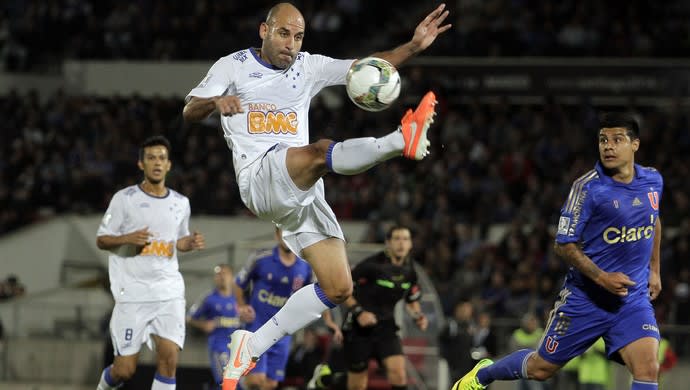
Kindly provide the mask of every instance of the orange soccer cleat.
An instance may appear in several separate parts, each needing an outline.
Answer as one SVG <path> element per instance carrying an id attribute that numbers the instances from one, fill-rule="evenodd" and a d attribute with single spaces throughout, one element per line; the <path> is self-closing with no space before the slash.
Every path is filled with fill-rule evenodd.
<path id="1" fill-rule="evenodd" d="M 437 103 L 434 92 L 429 91 L 424 96 L 415 110 L 408 109 L 401 121 L 401 130 L 405 144 L 403 151 L 403 156 L 410 159 L 419 160 L 423 159 L 429 153 L 428 150 L 430 143 L 426 136 L 428 127 L 433 123 L 436 114 L 435 107 Z"/>
<path id="2" fill-rule="evenodd" d="M 235 330 L 231 336 L 231 342 L 229 345 L 230 357 L 224 370 L 223 377 L 222 390 L 235 390 L 239 381 L 240 377 L 248 374 L 254 367 L 259 357 L 252 356 L 248 346 L 248 341 L 253 333 L 245 330 Z"/>

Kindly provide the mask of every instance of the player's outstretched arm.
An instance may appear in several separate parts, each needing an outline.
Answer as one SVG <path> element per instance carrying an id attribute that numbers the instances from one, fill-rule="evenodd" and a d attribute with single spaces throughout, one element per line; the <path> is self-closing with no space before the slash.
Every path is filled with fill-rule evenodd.
<path id="1" fill-rule="evenodd" d="M 240 99 L 236 96 L 217 96 L 206 98 L 192 96 L 187 102 L 183 109 L 183 117 L 186 122 L 194 122 L 204 120 L 215 111 L 218 111 L 221 115 L 228 116 L 236 114 L 244 111 L 241 105 Z"/>
<path id="2" fill-rule="evenodd" d="M 555 253 L 570 265 L 602 287 L 613 294 L 620 296 L 626 296 L 628 293 L 628 287 L 636 284 L 628 276 L 620 272 L 607 273 L 600 268 L 574 243 L 568 243 L 562 244 L 556 243 L 554 246 Z"/>
<path id="3" fill-rule="evenodd" d="M 410 41 L 389 51 L 373 53 L 371 56 L 382 58 L 388 61 L 395 66 L 402 64 L 410 58 L 423 51 L 431 45 L 439 35 L 451 28 L 451 24 L 441 25 L 449 14 L 449 10 L 445 10 L 445 4 L 441 4 L 429 14 L 418 24 Z"/>

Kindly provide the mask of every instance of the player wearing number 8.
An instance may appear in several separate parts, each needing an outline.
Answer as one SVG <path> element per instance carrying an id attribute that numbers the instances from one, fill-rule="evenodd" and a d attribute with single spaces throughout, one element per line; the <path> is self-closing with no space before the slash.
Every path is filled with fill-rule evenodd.
<path id="1" fill-rule="evenodd" d="M 113 364 L 103 370 L 97 390 L 115 389 L 134 374 L 141 344 L 145 342 L 157 353 L 157 371 L 151 388 L 155 390 L 175 390 L 175 374 L 178 352 L 183 347 L 185 336 L 185 307 L 184 282 L 178 269 L 177 252 L 204 248 L 205 244 L 203 236 L 197 232 L 189 233 L 190 204 L 186 197 L 165 186 L 165 178 L 171 167 L 169 141 L 163 137 L 157 136 L 145 140 L 141 146 L 138 164 L 144 175 L 143 181 L 139 184 L 122 189 L 113 196 L 97 232 L 97 247 L 110 251 L 108 264 L 110 284 L 115 303 L 110 323 L 110 329 L 115 355 Z"/>

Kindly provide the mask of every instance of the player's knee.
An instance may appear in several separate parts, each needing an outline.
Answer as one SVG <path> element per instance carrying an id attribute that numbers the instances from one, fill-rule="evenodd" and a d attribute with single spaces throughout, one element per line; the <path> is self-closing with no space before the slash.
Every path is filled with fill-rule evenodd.
<path id="1" fill-rule="evenodd" d="M 330 146 L 333 142 L 332 140 L 323 139 L 300 148 L 301 158 L 308 168 L 306 169 L 318 175 L 322 176 L 328 172 L 327 161 L 327 153 Z"/>
<path id="2" fill-rule="evenodd" d="M 177 363 L 177 358 L 175 354 L 166 354 L 159 357 L 158 360 L 158 365 L 157 369 L 160 374 L 167 377 L 175 377 L 175 371 Z"/>
<path id="3" fill-rule="evenodd" d="M 321 139 L 311 144 L 310 145 L 315 148 L 315 150 L 316 154 L 323 157 L 324 161 L 325 161 L 326 156 L 329 149 L 334 142 L 333 140 L 327 139 Z"/>
<path id="4" fill-rule="evenodd" d="M 528 378 L 533 380 L 540 381 L 545 381 L 552 377 L 555 373 L 557 371 L 543 367 L 539 367 L 533 369 L 528 372 Z"/>
<path id="5" fill-rule="evenodd" d="M 406 385 L 407 381 L 406 375 L 403 367 L 402 369 L 398 369 L 390 370 L 388 373 L 388 379 L 391 385 L 394 386 L 399 386 Z"/>
<path id="6" fill-rule="evenodd" d="M 361 378 L 356 378 L 356 380 L 348 380 L 347 385 L 347 389 L 350 390 L 366 390 L 367 388 L 367 378 L 368 377 L 364 376 Z"/>
<path id="7" fill-rule="evenodd" d="M 534 380 L 539 381 L 545 381 L 552 377 L 553 374 L 551 372 L 543 370 L 537 370 L 528 378 Z"/>
<path id="8" fill-rule="evenodd" d="M 117 362 L 113 364 L 111 371 L 111 376 L 115 377 L 119 381 L 126 381 L 132 378 L 136 371 L 136 363 L 131 363 L 127 361 L 125 362 Z"/>
<path id="9" fill-rule="evenodd" d="M 347 278 L 343 280 L 339 280 L 334 285 L 327 288 L 322 288 L 324 292 L 328 298 L 332 303 L 339 304 L 343 302 L 352 295 L 353 290 L 353 286 L 351 278 Z"/>
<path id="10" fill-rule="evenodd" d="M 658 362 L 654 359 L 649 359 L 643 363 L 635 365 L 635 367 L 632 374 L 633 374 L 634 379 L 638 380 L 649 381 L 656 381 L 658 377 L 659 370 L 659 366 Z"/>

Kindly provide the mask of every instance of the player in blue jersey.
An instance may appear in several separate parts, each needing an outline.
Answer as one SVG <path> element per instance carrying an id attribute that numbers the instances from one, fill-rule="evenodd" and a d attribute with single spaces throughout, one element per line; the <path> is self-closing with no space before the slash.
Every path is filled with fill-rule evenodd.
<path id="1" fill-rule="evenodd" d="M 241 321 L 252 321 L 253 315 L 247 310 L 242 310 L 237 307 L 237 302 L 233 293 L 234 282 L 232 268 L 227 264 L 221 264 L 214 267 L 214 279 L 215 289 L 203 298 L 200 303 L 195 303 L 189 310 L 188 323 L 208 334 L 208 349 L 211 370 L 215 381 L 219 389 L 223 376 L 223 369 L 227 363 L 229 358 L 228 340 L 232 332 L 240 327 Z"/>
<path id="2" fill-rule="evenodd" d="M 275 237 L 278 243 L 274 248 L 261 251 L 250 257 L 248 264 L 239 271 L 235 279 L 235 293 L 238 303 L 238 307 L 243 310 L 252 308 L 255 316 L 254 320 L 246 324 L 246 329 L 253 332 L 259 328 L 267 321 L 271 320 L 291 295 L 305 285 L 315 282 L 311 266 L 292 252 L 283 240 L 281 230 L 276 228 Z M 285 378 L 285 368 L 289 357 L 291 336 L 286 335 L 275 342 L 261 357 L 254 368 L 244 379 L 243 387 L 250 390 L 266 390 L 275 389 L 280 381 Z M 342 334 L 340 328 L 333 321 L 328 309 L 322 313 L 324 321 L 334 334 L 334 338 L 342 340 Z M 245 305 L 244 290 L 251 290 L 248 305 Z"/>
<path id="3" fill-rule="evenodd" d="M 554 251 L 571 266 L 537 351 L 523 348 L 493 363 L 486 358 L 454 385 L 453 389 L 463 390 L 483 389 L 494 380 L 513 380 L 525 378 L 543 381 L 551 377 L 572 358 L 583 353 L 601 336 L 605 339 L 607 357 L 626 364 L 633 377 L 632 390 L 656 390 L 658 373 L 657 356 L 659 333 L 651 302 L 661 291 L 660 268 L 661 224 L 659 218 L 659 205 L 664 180 L 657 170 L 635 164 L 635 153 L 640 146 L 639 128 L 634 118 L 622 113 L 608 113 L 601 117 L 598 136 L 599 160 L 593 169 L 575 181 L 561 212 Z"/>

